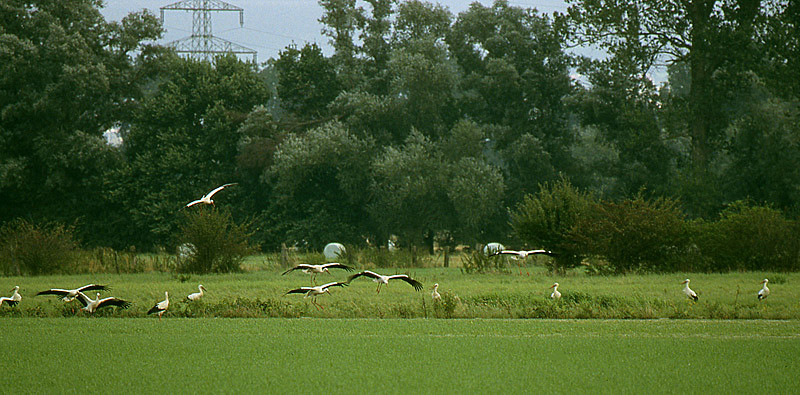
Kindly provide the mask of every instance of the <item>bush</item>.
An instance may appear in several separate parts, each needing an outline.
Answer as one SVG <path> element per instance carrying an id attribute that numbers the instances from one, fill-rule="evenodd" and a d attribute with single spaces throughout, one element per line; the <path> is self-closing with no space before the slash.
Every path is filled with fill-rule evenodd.
<path id="1" fill-rule="evenodd" d="M 477 249 L 462 255 L 462 271 L 469 274 L 476 273 L 485 273 L 490 271 L 503 272 L 507 272 L 507 260 L 505 257 L 497 256 L 490 256 L 482 252 L 482 249 Z"/>
<path id="2" fill-rule="evenodd" d="M 590 194 L 580 191 L 563 178 L 558 181 L 541 185 L 538 194 L 525 196 L 522 202 L 511 213 L 511 222 L 512 230 L 516 238 L 528 247 L 546 249 L 555 252 L 552 270 L 557 271 L 562 271 L 580 264 L 585 253 L 577 248 L 570 238 L 571 232 L 580 219 L 588 215 L 594 197 Z"/>
<path id="3" fill-rule="evenodd" d="M 191 246 L 191 253 L 186 253 L 185 248 L 182 254 L 178 257 L 176 271 L 184 273 L 219 273 L 241 271 L 240 265 L 244 258 L 255 250 L 248 242 L 251 235 L 249 223 L 238 225 L 234 223 L 229 213 L 212 208 L 203 207 L 198 210 L 187 211 L 180 229 L 178 244 L 182 246 Z"/>
<path id="4" fill-rule="evenodd" d="M 718 221 L 711 223 L 702 223 L 698 225 L 696 242 L 703 256 L 709 260 L 710 269 L 716 271 L 744 270 L 761 271 L 793 271 L 800 270 L 800 222 L 786 219 L 780 211 L 767 206 L 751 206 L 747 202 L 737 201 L 723 210 Z"/>
<path id="5" fill-rule="evenodd" d="M 35 275 L 50 274 L 62 271 L 68 271 L 75 261 L 75 253 L 79 245 L 73 238 L 74 229 L 57 223 L 34 224 L 24 219 L 18 219 L 5 224 L 0 230 L 0 266 L 4 273 L 16 275 Z"/>
<path id="6" fill-rule="evenodd" d="M 679 261 L 688 249 L 689 243 L 689 228 L 683 217 L 682 211 L 675 200 L 662 198 L 649 201 L 639 196 L 634 199 L 625 201 L 621 203 L 603 202 L 593 204 L 591 214 L 580 221 L 572 236 L 578 246 L 592 255 L 603 257 L 607 260 L 610 269 L 616 273 L 639 272 L 665 272 L 677 270 Z"/>

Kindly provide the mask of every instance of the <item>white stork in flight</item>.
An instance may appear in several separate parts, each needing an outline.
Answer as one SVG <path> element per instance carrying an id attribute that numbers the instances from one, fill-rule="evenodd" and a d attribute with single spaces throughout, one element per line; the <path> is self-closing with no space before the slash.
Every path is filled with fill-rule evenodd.
<path id="1" fill-rule="evenodd" d="M 199 199 L 186 204 L 186 207 L 190 207 L 196 204 L 200 204 L 201 203 L 214 205 L 214 201 L 210 198 L 215 194 L 226 187 L 236 185 L 236 183 L 229 183 L 218 187 L 214 189 Z"/>
<path id="2" fill-rule="evenodd" d="M 21 296 L 18 292 L 18 291 L 20 287 L 19 286 L 15 286 L 12 290 L 12 295 L 9 297 L 0 297 L 0 306 L 5 303 L 9 305 L 11 307 L 13 307 L 18 304 L 21 300 Z"/>
<path id="3" fill-rule="evenodd" d="M 489 256 L 496 256 L 501 255 L 510 257 L 515 260 L 523 260 L 531 255 L 543 254 L 544 255 L 552 256 L 554 255 L 551 251 L 542 249 L 535 250 L 508 250 L 496 251 Z M 520 265 L 520 275 L 522 274 L 521 267 L 521 262 Z"/>
<path id="4" fill-rule="evenodd" d="M 149 314 L 158 313 L 159 321 L 160 321 L 163 314 L 165 313 L 169 306 L 169 299 L 168 292 L 165 292 L 165 300 L 162 301 L 155 304 L 147 313 L 149 316 Z"/>
<path id="5" fill-rule="evenodd" d="M 39 292 L 36 296 L 43 295 L 56 295 L 61 297 L 64 302 L 68 302 L 74 300 L 77 296 L 79 292 L 98 291 L 105 291 L 109 288 L 103 285 L 89 284 L 75 289 L 63 289 L 55 288 Z"/>
<path id="6" fill-rule="evenodd" d="M 758 295 L 758 300 L 762 300 L 769 296 L 770 292 L 769 287 L 768 289 L 767 285 L 769 281 L 768 279 L 765 279 L 760 283 L 764 285 L 763 286 L 761 290 L 759 290 Z"/>
<path id="7" fill-rule="evenodd" d="M 300 264 L 283 272 L 282 275 L 285 275 L 295 270 L 300 270 L 307 274 L 311 274 L 312 280 L 312 285 L 316 284 L 315 283 L 315 278 L 317 274 L 327 273 L 331 274 L 328 270 L 334 268 L 343 269 L 347 271 L 351 271 L 355 270 L 351 267 L 340 263 L 329 263 L 325 264 L 314 265 L 310 264 Z"/>
<path id="8" fill-rule="evenodd" d="M 683 291 L 687 296 L 689 298 L 693 300 L 694 301 L 698 301 L 698 297 L 696 293 L 692 290 L 689 287 L 690 279 L 686 279 L 680 284 L 685 284 Z"/>
<path id="9" fill-rule="evenodd" d="M 553 291 L 550 296 L 551 298 L 552 299 L 557 300 L 561 298 L 561 294 L 558 290 L 559 283 L 555 282 L 552 286 L 548 287 L 553 289 Z"/>
<path id="10" fill-rule="evenodd" d="M 101 299 L 99 293 L 96 294 L 96 299 L 91 299 L 82 292 L 78 292 L 76 299 L 80 301 L 84 305 L 83 309 L 89 313 L 94 313 L 97 309 L 108 306 L 116 306 L 123 309 L 127 308 L 132 304 L 130 302 L 113 297 L 109 297 Z"/>
<path id="11" fill-rule="evenodd" d="M 496 251 L 489 256 L 503 255 L 508 256 L 515 260 L 524 259 L 530 255 L 542 254 L 550 256 L 554 254 L 548 250 L 539 249 L 535 250 L 522 250 L 518 251 L 514 250 L 508 250 Z"/>
<path id="12" fill-rule="evenodd" d="M 351 282 L 352 280 L 358 277 L 363 276 L 371 278 L 374 282 L 378 283 L 377 293 L 379 293 L 382 285 L 387 284 L 388 286 L 388 281 L 398 279 L 406 282 L 414 287 L 417 292 L 423 289 L 423 285 L 418 281 L 411 278 L 407 275 L 403 274 L 387 276 L 381 275 L 374 272 L 368 270 L 364 270 L 349 277 L 347 283 Z"/>
<path id="13" fill-rule="evenodd" d="M 204 296 L 205 287 L 201 284 L 199 285 L 198 286 L 199 292 L 197 292 L 187 295 L 187 299 L 191 301 L 196 301 L 200 299 Z"/>
<path id="14" fill-rule="evenodd" d="M 333 282 L 322 285 L 311 287 L 302 287 L 290 290 L 285 295 L 296 293 L 300 293 L 305 294 L 304 299 L 310 297 L 312 302 L 318 310 L 325 308 L 317 303 L 316 302 L 316 297 L 326 293 L 330 294 L 330 288 L 336 286 L 341 287 L 350 285 L 346 282 Z"/>

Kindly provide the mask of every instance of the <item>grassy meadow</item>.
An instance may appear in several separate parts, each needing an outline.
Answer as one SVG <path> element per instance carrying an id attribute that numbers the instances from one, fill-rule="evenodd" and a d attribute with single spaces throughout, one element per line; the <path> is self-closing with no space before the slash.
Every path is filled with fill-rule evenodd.
<path id="1" fill-rule="evenodd" d="M 240 273 L 205 275 L 179 275 L 155 271 L 127 274 L 108 273 L 0 278 L 0 290 L 3 294 L 17 284 L 21 287 L 22 303 L 16 308 L 0 307 L 0 317 L 61 317 L 84 316 L 77 301 L 67 304 L 52 296 L 33 296 L 39 291 L 53 287 L 72 288 L 90 283 L 107 284 L 113 289 L 100 296 L 114 296 L 134 302 L 128 310 L 101 309 L 94 316 L 146 317 L 146 311 L 155 303 L 163 299 L 165 290 L 170 293 L 172 303 L 164 318 L 193 317 L 251 318 L 255 317 L 382 318 L 566 318 L 644 319 L 667 318 L 690 319 L 800 319 L 800 273 L 773 273 L 751 272 L 719 274 L 666 274 L 611 276 L 588 276 L 578 269 L 556 277 L 540 266 L 516 267 L 502 273 L 466 274 L 458 268 L 369 268 L 383 274 L 407 273 L 424 284 L 425 290 L 419 293 L 403 281 L 393 281 L 378 294 L 375 283 L 366 278 L 355 279 L 348 287 L 332 288 L 332 295 L 322 295 L 317 300 L 325 309 L 318 309 L 301 295 L 283 295 L 290 289 L 310 285 L 310 276 L 299 271 L 281 275 L 285 269 L 255 256 L 245 263 L 246 270 Z M 350 273 L 337 269 L 317 277 L 317 284 L 345 280 Z M 700 300 L 696 303 L 689 301 L 682 292 L 681 281 L 688 277 Z M 186 303 L 185 296 L 196 291 L 199 283 L 208 288 L 205 298 L 199 303 Z M 756 297 L 762 278 L 769 278 L 772 294 L 764 301 L 759 302 Z M 559 282 L 562 299 L 555 302 L 549 298 L 553 282 Z M 434 282 L 440 284 L 442 299 L 434 303 L 430 294 Z"/>
<path id="2" fill-rule="evenodd" d="M 49 393 L 72 392 L 105 393 L 286 393 L 291 392 L 388 393 L 528 393 L 538 391 L 553 393 L 682 393 L 790 393 L 797 392 L 796 372 L 800 369 L 800 322 L 795 320 L 579 320 L 392 319 L 388 320 L 341 319 L 166 319 L 162 321 L 129 318 L 111 319 L 24 318 L 0 320 L 1 345 L 6 373 L 0 377 L 2 393 Z"/>

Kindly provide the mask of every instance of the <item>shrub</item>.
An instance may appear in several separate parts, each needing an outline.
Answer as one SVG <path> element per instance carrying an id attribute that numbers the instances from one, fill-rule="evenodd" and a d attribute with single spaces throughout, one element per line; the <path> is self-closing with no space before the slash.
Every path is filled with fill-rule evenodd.
<path id="1" fill-rule="evenodd" d="M 532 248 L 542 248 L 555 252 L 552 269 L 560 271 L 579 265 L 585 254 L 570 240 L 570 234 L 580 219 L 587 216 L 594 198 L 590 193 L 581 192 L 568 181 L 562 178 L 561 180 L 541 185 L 538 194 L 525 196 L 520 204 L 511 213 L 511 227 L 516 238 L 525 245 Z"/>
<path id="2" fill-rule="evenodd" d="M 710 262 L 711 269 L 715 271 L 745 270 L 764 271 L 776 271 L 780 270 L 795 271 L 800 269 L 800 224 L 783 216 L 781 212 L 768 206 L 751 206 L 747 202 L 737 201 L 722 211 L 717 222 L 701 224 L 697 233 L 696 242 L 702 253 Z"/>
<path id="3" fill-rule="evenodd" d="M 462 255 L 462 271 L 469 274 L 476 273 L 485 273 L 491 271 L 503 272 L 507 271 L 507 259 L 499 256 L 490 256 L 483 253 L 481 249 L 477 249 Z"/>
<path id="4" fill-rule="evenodd" d="M 688 249 L 689 241 L 689 229 L 679 206 L 675 200 L 662 198 L 647 200 L 639 196 L 634 199 L 624 201 L 620 203 L 607 202 L 593 203 L 591 214 L 581 219 L 572 236 L 578 246 L 589 253 L 606 259 L 611 270 L 616 273 L 637 272 L 658 272 L 677 271 L 678 261 Z"/>
<path id="5" fill-rule="evenodd" d="M 203 207 L 199 210 L 187 211 L 180 229 L 178 244 L 182 246 L 193 246 L 190 253 L 183 254 L 178 259 L 176 270 L 183 273 L 219 273 L 241 271 L 240 265 L 244 258 L 255 250 L 248 242 L 251 233 L 249 223 L 238 225 L 232 220 L 230 213 L 219 211 L 213 208 L 209 209 Z"/>
<path id="6" fill-rule="evenodd" d="M 35 224 L 23 219 L 18 219 L 5 224 L 0 230 L 0 264 L 3 271 L 8 274 L 21 275 L 25 274 L 34 275 L 48 274 L 69 270 L 75 260 L 75 253 L 78 248 L 78 244 L 73 237 L 74 229 L 65 225 L 54 223 Z"/>

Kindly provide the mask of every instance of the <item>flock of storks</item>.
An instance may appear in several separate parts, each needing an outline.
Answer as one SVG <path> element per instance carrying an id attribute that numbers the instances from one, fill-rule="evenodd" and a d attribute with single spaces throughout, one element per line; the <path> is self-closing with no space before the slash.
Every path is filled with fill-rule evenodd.
<path id="1" fill-rule="evenodd" d="M 282 275 L 298 270 L 311 275 L 312 286 L 304 286 L 287 291 L 284 295 L 295 294 L 303 294 L 304 298 L 311 298 L 311 302 L 318 310 L 325 308 L 316 302 L 316 297 L 330 292 L 331 287 L 348 287 L 351 281 L 359 277 L 366 277 L 377 283 L 376 293 L 380 293 L 381 285 L 388 284 L 390 280 L 401 280 L 413 286 L 417 292 L 423 289 L 423 284 L 405 274 L 387 275 L 382 275 L 369 270 L 363 270 L 348 277 L 346 281 L 336 281 L 316 286 L 316 275 L 326 273 L 331 274 L 329 269 L 342 269 L 349 272 L 355 270 L 351 267 L 340 263 L 328 263 L 324 264 L 300 264 L 285 271 Z M 37 293 L 37 295 L 57 295 L 65 302 L 77 300 L 83 305 L 83 309 L 90 314 L 103 307 L 114 306 L 124 309 L 129 307 L 132 303 L 115 297 L 108 297 L 101 299 L 98 291 L 95 299 L 88 297 L 84 292 L 109 290 L 105 285 L 90 284 L 74 289 L 53 288 Z M 506 250 L 492 251 L 488 256 L 507 256 L 517 260 L 523 260 L 528 256 L 540 254 L 552 256 L 552 251 L 540 250 Z M 189 203 L 184 207 L 189 207 L 199 204 L 215 205 L 212 196 L 225 188 L 237 184 L 229 182 L 214 189 L 202 197 Z M 19 292 L 20 286 L 15 286 L 10 297 L 0 297 L 0 307 L 7 305 L 13 307 L 20 303 L 22 298 Z M 159 320 L 169 307 L 169 294 L 165 291 L 165 299 L 157 303 L 149 310 L 147 314 L 158 314 Z M 689 286 L 690 279 L 686 279 L 681 283 L 685 285 L 682 292 L 691 300 L 698 301 L 698 296 Z M 761 282 L 763 286 L 757 295 L 759 300 L 763 300 L 771 293 L 767 285 L 769 279 L 765 279 Z M 198 291 L 187 296 L 187 301 L 196 301 L 202 298 L 206 289 L 201 283 Z M 553 290 L 550 297 L 556 300 L 561 298 L 561 294 L 558 290 L 558 282 L 549 287 Z M 435 300 L 441 299 L 436 283 L 430 296 Z"/>
<path id="2" fill-rule="evenodd" d="M 296 270 L 311 274 L 312 286 L 304 286 L 289 290 L 284 294 L 303 294 L 304 298 L 311 298 L 311 302 L 318 310 L 325 308 L 316 302 L 316 297 L 330 292 L 331 287 L 348 287 L 351 281 L 359 277 L 369 278 L 378 284 L 375 292 L 380 293 L 382 284 L 388 285 L 390 280 L 401 280 L 413 286 L 417 292 L 423 289 L 423 284 L 405 274 L 383 275 L 367 270 L 363 270 L 348 277 L 346 281 L 337 281 L 315 286 L 315 275 L 325 273 L 331 274 L 329 270 L 335 268 L 353 272 L 352 267 L 339 263 L 328 263 L 326 264 L 300 264 L 282 273 L 284 275 Z M 109 289 L 106 285 L 90 284 L 74 289 L 53 288 L 39 292 L 35 295 L 54 295 L 59 297 L 66 303 L 77 299 L 83 306 L 83 310 L 91 314 L 103 307 L 115 306 L 124 309 L 130 306 L 131 302 L 114 297 L 100 298 L 100 292 L 97 292 L 95 300 L 89 297 L 83 292 L 96 291 L 107 291 Z M 0 297 L 0 306 L 6 305 L 13 307 L 20 303 L 22 298 L 19 292 L 20 286 L 14 286 L 11 297 Z M 158 314 L 159 320 L 169 307 L 169 294 L 165 291 L 165 299 L 155 304 L 147 313 L 152 314 Z M 698 301 L 698 294 L 689 287 L 690 280 L 686 279 L 680 284 L 684 284 L 683 293 L 691 300 Z M 206 290 L 204 286 L 200 284 L 197 292 L 187 295 L 187 301 L 198 301 L 203 297 Z M 757 294 L 758 300 L 762 300 L 769 296 L 768 279 L 761 281 L 762 287 Z M 561 298 L 561 294 L 558 290 L 559 283 L 555 282 L 551 287 L 552 291 L 550 297 L 556 300 Z M 438 282 L 433 287 L 431 297 L 437 301 L 441 296 L 438 291 Z"/>

